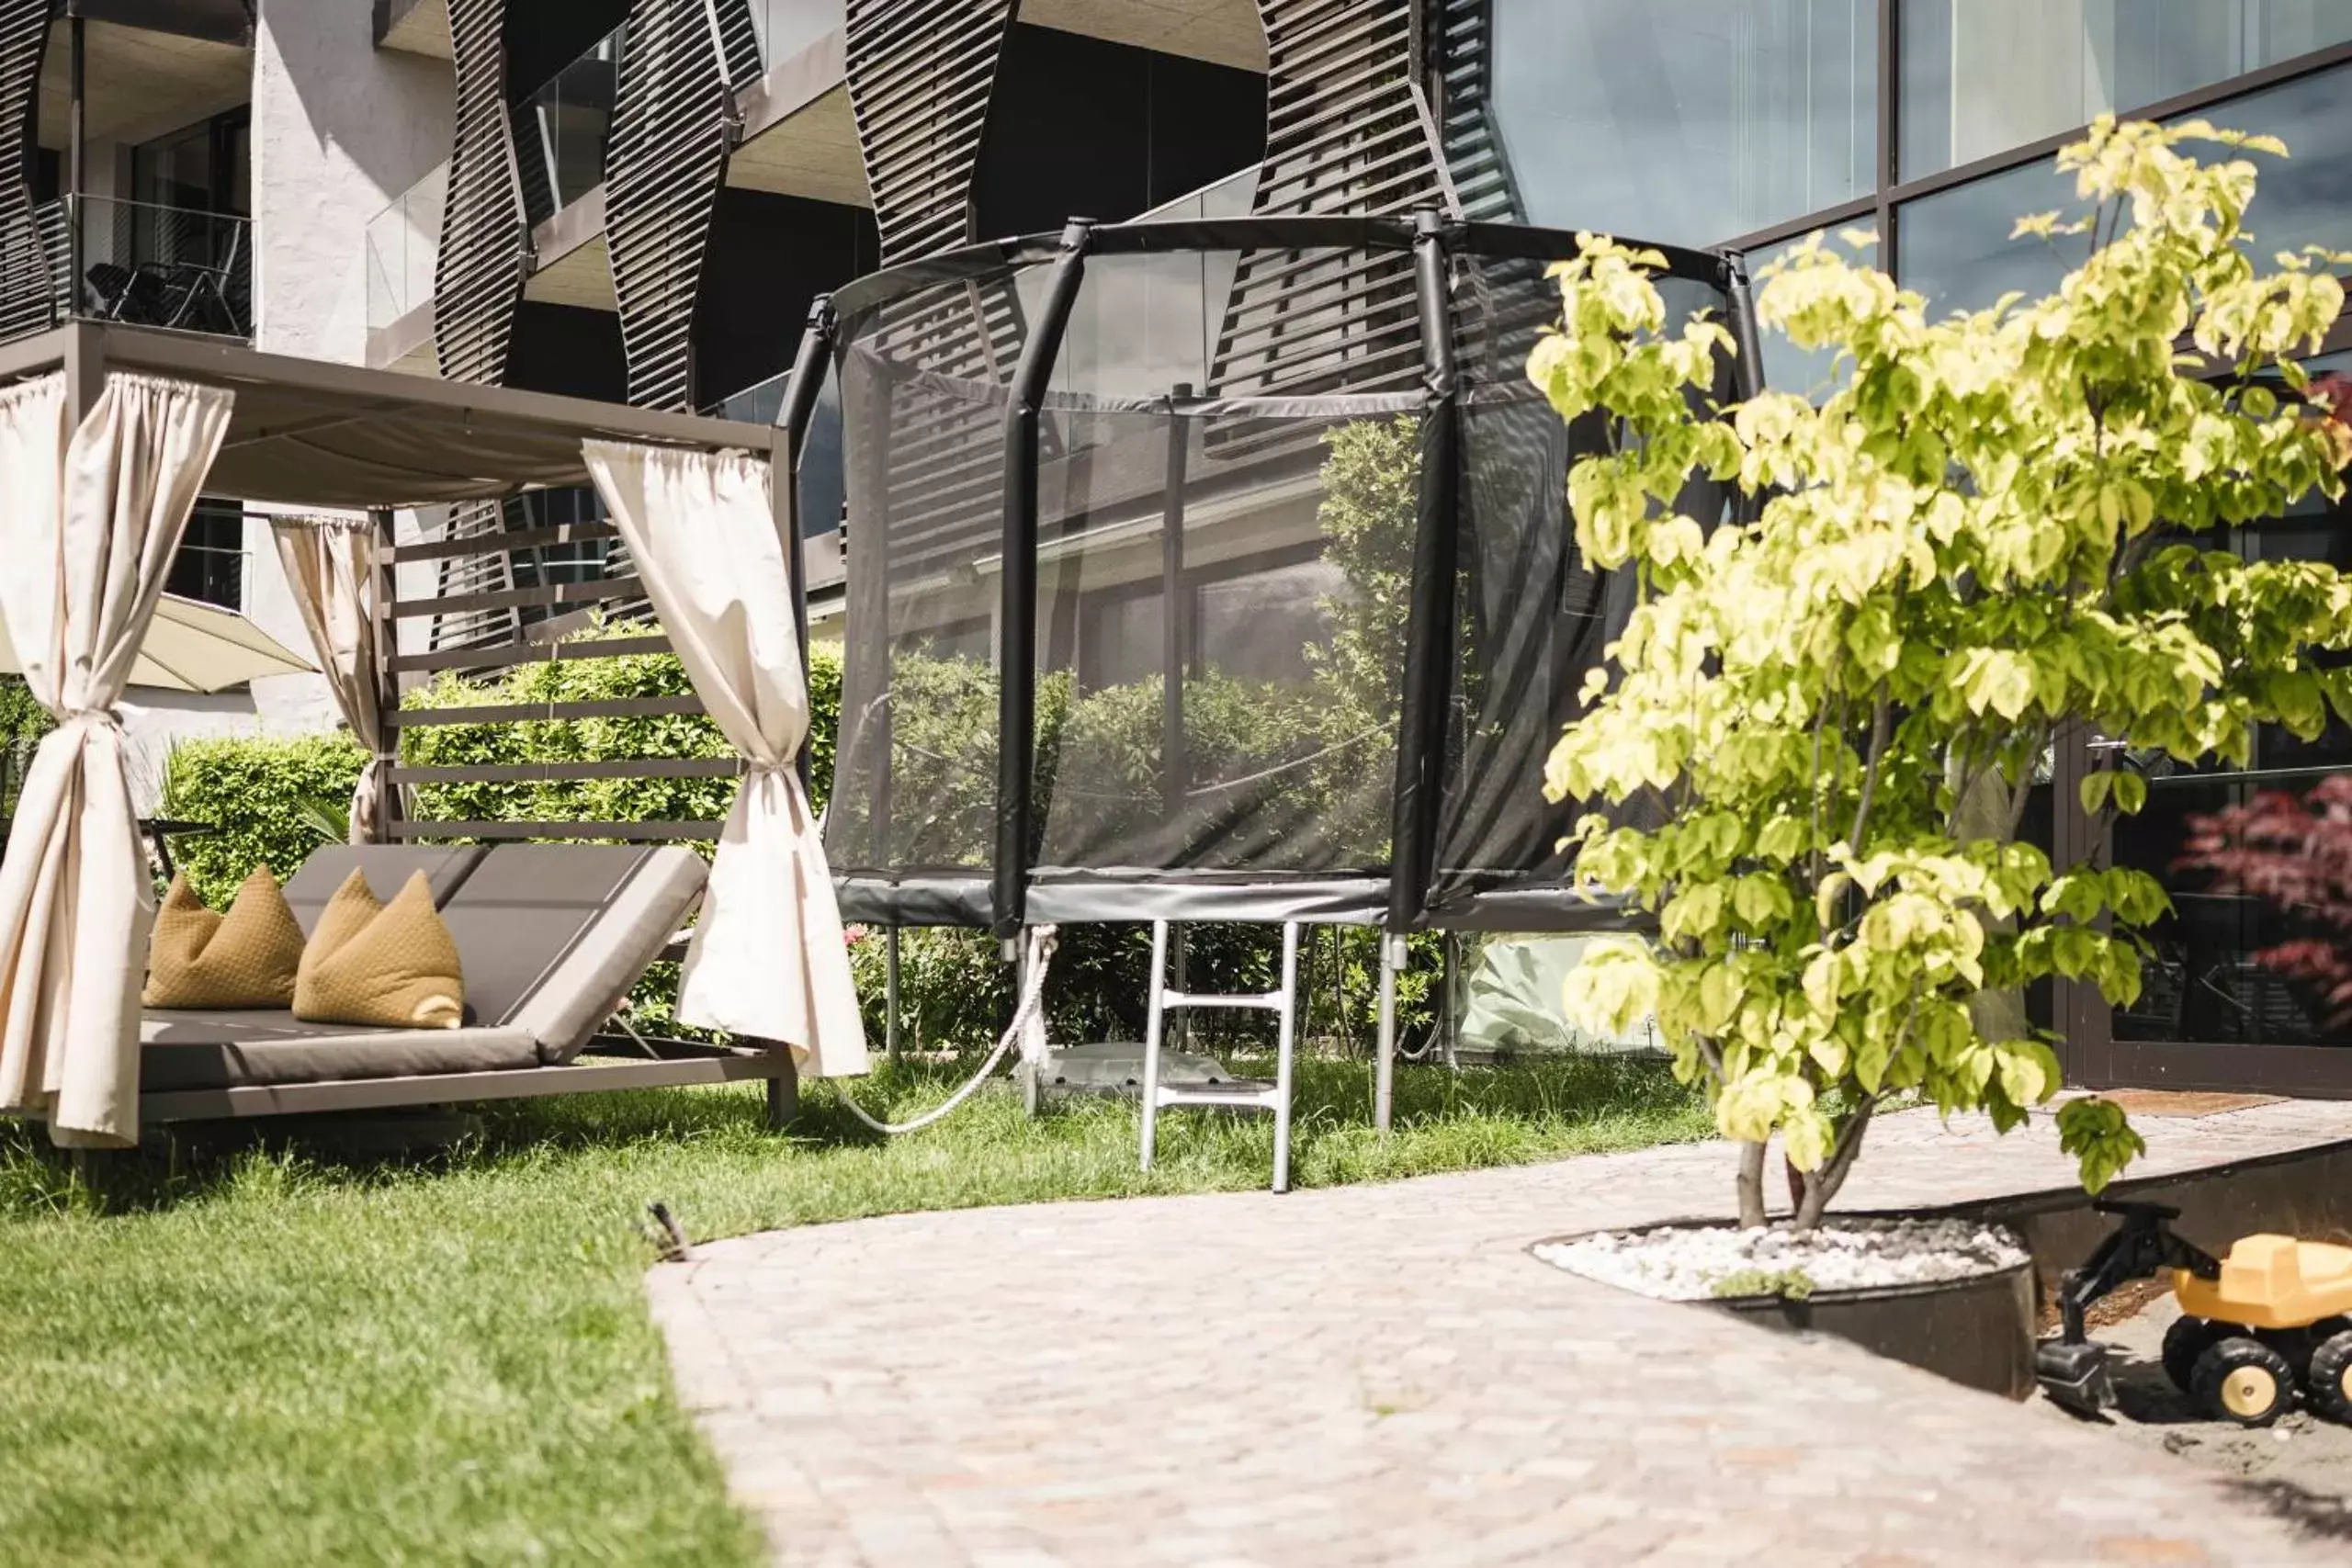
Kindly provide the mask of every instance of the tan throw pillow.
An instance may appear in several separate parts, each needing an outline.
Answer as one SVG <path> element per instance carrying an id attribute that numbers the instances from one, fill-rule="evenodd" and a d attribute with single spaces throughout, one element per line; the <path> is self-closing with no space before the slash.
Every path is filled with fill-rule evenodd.
<path id="1" fill-rule="evenodd" d="M 294 1015 L 301 1021 L 355 1025 L 418 1028 L 457 1028 L 463 1022 L 463 978 L 454 939 L 435 908 L 425 874 L 415 872 L 390 903 L 379 904 L 362 872 L 355 868 L 324 908 L 300 960 L 293 1003 Z"/>
<path id="2" fill-rule="evenodd" d="M 198 898 L 183 876 L 175 875 L 160 907 L 153 929 L 143 1005 L 160 1010 L 282 1009 L 292 1003 L 305 940 L 269 867 L 264 863 L 243 882 L 225 915 L 213 912 Z"/>

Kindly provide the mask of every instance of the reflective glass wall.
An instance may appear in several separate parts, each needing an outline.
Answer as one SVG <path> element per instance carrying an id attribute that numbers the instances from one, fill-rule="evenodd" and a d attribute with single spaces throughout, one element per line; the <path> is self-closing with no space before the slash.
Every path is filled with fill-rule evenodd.
<path id="1" fill-rule="evenodd" d="M 1492 109 L 1520 218 L 1530 222 L 1698 246 L 1732 245 L 1760 262 L 1809 230 L 1859 227 L 1877 233 L 1879 258 L 1941 307 L 1977 308 L 2012 288 L 2046 289 L 2079 259 L 2080 244 L 2009 241 L 2017 216 L 2069 204 L 2072 191 L 2049 168 L 2056 146 L 2103 111 L 2199 118 L 2285 139 L 2293 157 L 2265 160 L 2253 227 L 2266 248 L 2352 243 L 2352 0 L 1487 0 Z M 1811 379 L 1818 367 L 1773 353 L 1782 371 Z"/>
<path id="2" fill-rule="evenodd" d="M 2314 243 L 2352 250 L 2352 0 L 1491 0 L 1494 112 L 1521 217 L 1537 223 L 1742 252 L 1753 272 L 1814 231 L 1864 235 L 1864 253 L 1942 310 L 1981 309 L 2008 290 L 2045 293 L 2087 254 L 2087 239 L 2011 240 L 2019 215 L 2076 205 L 2052 155 L 2099 113 L 2193 119 L 2282 139 L 2292 156 L 2255 155 L 2260 186 L 2248 222 L 2259 255 Z M 2073 856 L 2096 850 L 2160 878 L 2176 911 L 2153 930 L 2143 997 L 2112 1012 L 2094 998 L 2046 998 L 2039 1016 L 2064 1018 L 2078 1069 L 2094 1079 L 2337 1093 L 2351 1089 L 2352 916 L 2341 877 L 2319 886 L 2308 869 L 2352 842 L 2352 728 L 2337 721 L 2312 741 L 2264 728 L 2245 769 L 2176 767 L 2088 738 L 2056 760 L 2068 799 L 2054 791 L 2031 836 Z M 2210 542 L 2252 559 L 2312 557 L 2352 569 L 2352 507 L 2312 506 Z M 2144 773 L 2148 807 L 2096 847 L 2068 800 L 2082 770 L 2116 765 Z M 1769 384 L 1818 397 L 1836 387 L 1838 367 L 1767 335 L 1762 361 Z M 2312 367 L 2352 373 L 2352 317 Z"/>
<path id="3" fill-rule="evenodd" d="M 1900 0 L 1900 90 L 1903 106 L 1898 173 L 1906 180 L 1975 161 L 2079 127 L 2103 112 L 2129 113 L 2352 38 L 2352 0 Z"/>
<path id="4" fill-rule="evenodd" d="M 1527 218 L 1543 225 L 1606 229 L 1662 243 L 1704 245 L 1870 193 L 1876 133 L 1877 0 L 1493 0 L 1494 102 Z"/>
<path id="5" fill-rule="evenodd" d="M 2075 236 L 2054 242 L 2010 240 L 2014 221 L 2020 214 L 2073 207 L 2073 181 L 2058 176 L 2046 155 L 2029 162 L 1896 206 L 1899 277 L 1941 308 L 1981 309 L 2009 289 L 2046 292 L 2087 254 L 2088 239 Z M 2266 253 L 2316 243 L 2352 249 L 2352 61 L 2174 117 L 2200 118 L 2229 129 L 2278 136 L 2291 150 L 2288 159 L 2255 155 L 2260 185 L 2247 224 Z"/>

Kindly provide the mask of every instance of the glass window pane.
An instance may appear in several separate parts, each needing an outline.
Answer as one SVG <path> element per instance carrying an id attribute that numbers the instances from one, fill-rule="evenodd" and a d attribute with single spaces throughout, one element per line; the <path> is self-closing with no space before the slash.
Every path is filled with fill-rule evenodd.
<path id="1" fill-rule="evenodd" d="M 1762 366 L 1767 387 L 1772 390 L 1800 392 L 1817 403 L 1846 382 L 1851 364 L 1840 367 L 1835 349 L 1802 350 L 1780 333 L 1759 323 Z M 1754 294 L 1760 299 L 1769 283 L 1759 275 L 1770 263 L 1797 247 L 1802 238 L 1745 253 L 1743 260 Z M 1878 265 L 1882 261 L 1874 243 L 1859 251 L 1844 243 L 1842 229 L 1825 235 L 1825 244 L 1839 251 L 1855 265 Z M 1871 224 L 1859 220 L 1851 228 L 1867 231 Z"/>
<path id="2" fill-rule="evenodd" d="M 843 28 L 845 13 L 844 0 L 747 0 L 764 64 L 773 66 L 797 54 L 830 33 Z"/>
<path id="3" fill-rule="evenodd" d="M 2052 288 L 2089 251 L 2086 236 L 2055 242 L 2007 239 L 2015 220 L 2022 213 L 2075 208 L 2071 178 L 2060 178 L 2049 160 L 2037 162 L 1905 204 L 1896 213 L 1898 276 L 1940 309 L 1981 309 L 2009 288 L 2038 294 Z M 2247 221 L 2260 255 L 2312 243 L 2352 247 L 2352 118 L 2343 107 L 2352 86 L 2352 67 L 2340 66 L 2232 99 L 2199 114 L 2219 127 L 2278 136 L 2290 149 L 2288 160 L 2253 153 L 2260 182 Z M 2188 149 L 2211 159 L 2225 150 L 2210 145 Z"/>
<path id="4" fill-rule="evenodd" d="M 1665 243 L 1708 244 L 1869 193 L 1875 141 L 1876 5 L 1867 0 L 1494 0 L 1495 104 L 1517 188 L 1532 222 L 1604 230 Z"/>
<path id="5" fill-rule="evenodd" d="M 1899 0 L 1899 176 L 1908 180 L 1992 155 L 2086 124 L 2102 111 L 2127 113 L 2281 61 L 2352 39 L 2351 0 Z"/>
<path id="6" fill-rule="evenodd" d="M 2143 969 L 2143 995 L 2114 1014 L 2114 1036 L 2121 1040 L 2338 1046 L 2352 1043 L 2352 1010 L 2330 998 L 2328 976 L 2352 973 L 2352 927 L 2335 906 L 2295 886 L 2285 862 L 2322 852 L 2321 840 L 2295 841 L 2312 817 L 2344 816 L 2346 776 L 2352 773 L 2352 728 L 2332 718 L 2320 736 L 2303 742 L 2275 725 L 2257 728 L 2251 767 L 2241 772 L 2212 759 L 2192 768 L 2134 751 L 2122 763 L 2150 776 L 2146 808 L 2113 827 L 2114 863 L 2154 874 L 2170 893 L 2175 911 L 2150 930 L 2153 954 Z M 2209 539 L 2251 560 L 2317 559 L 2352 570 L 2352 509 L 2313 496 L 2282 517 Z M 2245 834 L 2247 811 L 2281 814 L 2272 824 L 2291 827 L 2285 835 Z M 2309 360 L 2313 373 L 2352 369 L 2352 354 Z M 2251 852 L 2252 860 L 2233 866 L 2210 852 L 2222 846 Z"/>

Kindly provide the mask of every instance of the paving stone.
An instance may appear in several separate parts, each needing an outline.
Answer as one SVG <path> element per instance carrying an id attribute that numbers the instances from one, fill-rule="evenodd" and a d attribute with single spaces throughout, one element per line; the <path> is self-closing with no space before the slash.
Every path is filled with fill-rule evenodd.
<path id="1" fill-rule="evenodd" d="M 1732 1156 L 1723 1145 L 1689 1145 L 1373 1186 L 900 1215 L 715 1242 L 648 1279 L 680 1389 L 783 1564 L 1038 1568 L 1134 1562 L 1184 1568 L 1361 1568 L 1387 1563 L 1703 1564 L 1775 1560 L 1904 1568 L 1961 1563 L 2302 1565 L 2338 1558 L 2166 1454 L 2131 1448 L 1831 1341 L 1773 1334 L 1704 1309 L 1648 1301 L 1550 1269 L 1524 1250 L 1548 1235 L 1724 1212 Z M 2065 1186 L 2074 1174 L 2047 1125 L 2002 1140 L 1984 1124 L 1912 1113 L 1884 1119 L 1844 1200 L 1853 1209 L 1912 1208 Z M 2157 1175 L 2352 1137 L 2352 1106 L 2274 1101 L 2197 1117 L 2143 1119 L 2151 1153 L 2134 1174 Z"/>

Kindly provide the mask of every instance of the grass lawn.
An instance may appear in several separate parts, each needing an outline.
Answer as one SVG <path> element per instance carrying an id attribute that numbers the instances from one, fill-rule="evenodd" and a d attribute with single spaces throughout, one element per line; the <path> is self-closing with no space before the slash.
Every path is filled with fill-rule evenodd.
<path id="1" fill-rule="evenodd" d="M 323 1146 L 253 1147 L 187 1164 L 176 1177 L 147 1159 L 113 1177 L 103 1214 L 28 1131 L 0 1131 L 0 1540 L 13 1562 L 140 1564 L 752 1563 L 759 1555 L 755 1529 L 726 1502 L 719 1472 L 673 1398 L 639 1282 L 654 1251 L 639 1228 L 648 1200 L 665 1200 L 696 1238 L 897 1211 L 1260 1186 L 1267 1179 L 1272 1140 L 1267 1121 L 1175 1112 L 1163 1124 L 1159 1169 L 1136 1171 L 1132 1104 L 1078 1100 L 1032 1122 L 1001 1086 L 932 1131 L 884 1144 L 812 1085 L 792 1134 L 764 1133 L 756 1088 L 592 1096 L 490 1111 L 479 1137 L 430 1160 L 339 1161 Z M 1400 1070 L 1397 1135 L 1383 1145 L 1369 1129 L 1367 1068 L 1337 1061 L 1301 1063 L 1294 1175 L 1303 1186 L 1374 1179 L 1707 1136 L 1706 1112 L 1656 1064 L 1588 1059 L 1464 1072 Z M 902 1116 L 933 1104 L 956 1074 L 914 1067 L 860 1085 L 864 1103 Z"/>

